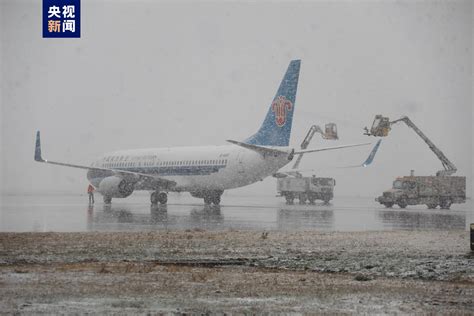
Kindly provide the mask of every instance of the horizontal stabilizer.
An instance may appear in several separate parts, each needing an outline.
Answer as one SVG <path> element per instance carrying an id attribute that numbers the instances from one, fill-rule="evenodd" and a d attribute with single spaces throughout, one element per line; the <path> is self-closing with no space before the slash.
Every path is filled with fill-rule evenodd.
<path id="1" fill-rule="evenodd" d="M 233 140 L 227 140 L 227 142 L 231 143 L 244 148 L 255 151 L 262 154 L 289 154 L 290 152 L 291 151 L 280 149 L 278 149 L 261 146 L 250 144 L 245 143 Z"/>

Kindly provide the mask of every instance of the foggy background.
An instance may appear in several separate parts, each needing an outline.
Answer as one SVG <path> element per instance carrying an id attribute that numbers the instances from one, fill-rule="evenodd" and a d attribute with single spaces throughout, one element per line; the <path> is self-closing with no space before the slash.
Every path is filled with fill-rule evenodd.
<path id="1" fill-rule="evenodd" d="M 33 161 L 35 132 L 41 129 L 43 154 L 47 159 L 88 165 L 102 153 L 119 149 L 176 146 L 223 145 L 226 139 L 242 140 L 254 133 L 262 122 L 290 60 L 302 59 L 301 71 L 290 143 L 298 148 L 310 125 L 336 122 L 339 132 L 340 141 L 324 141 L 316 134 L 309 148 L 377 140 L 362 135 L 364 126 L 370 126 L 376 113 L 395 119 L 407 114 L 459 169 L 456 175 L 468 175 L 468 192 L 471 192 L 473 143 L 472 82 L 472 7 L 471 1 L 429 2 L 330 2 L 204 3 L 137 1 L 81 1 L 81 39 L 42 39 L 41 1 L 22 1 L 4 0 L 0 2 L 1 58 L 1 191 L 6 194 L 47 193 L 58 192 L 85 193 L 87 182 L 84 170 L 39 164 Z M 389 187 L 396 176 L 408 175 L 411 168 L 419 175 L 432 175 L 442 168 L 441 163 L 418 136 L 402 122 L 383 140 L 373 166 L 361 169 L 336 169 L 332 167 L 363 163 L 371 148 L 367 147 L 311 154 L 304 157 L 300 168 L 316 168 L 318 176 L 331 176 L 337 179 L 336 195 L 356 195 L 374 197 Z M 262 182 L 232 191 L 236 193 L 272 195 L 276 193 L 276 180 L 271 177 Z"/>

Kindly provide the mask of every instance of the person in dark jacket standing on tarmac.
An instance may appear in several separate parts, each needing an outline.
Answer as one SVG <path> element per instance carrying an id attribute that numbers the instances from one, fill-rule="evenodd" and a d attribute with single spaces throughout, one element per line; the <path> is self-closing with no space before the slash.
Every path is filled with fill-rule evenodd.
<path id="1" fill-rule="evenodd" d="M 90 183 L 87 190 L 87 192 L 89 196 L 89 204 L 94 204 L 94 193 L 95 189 Z"/>

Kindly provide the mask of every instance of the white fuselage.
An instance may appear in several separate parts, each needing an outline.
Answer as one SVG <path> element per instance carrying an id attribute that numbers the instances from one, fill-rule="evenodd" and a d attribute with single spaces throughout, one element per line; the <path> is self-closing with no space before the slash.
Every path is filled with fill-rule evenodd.
<path id="1" fill-rule="evenodd" d="M 91 167 L 104 168 L 129 171 L 138 173 L 155 175 L 160 178 L 172 181 L 177 184 L 167 190 L 172 191 L 225 190 L 245 186 L 264 179 L 277 171 L 291 161 L 289 150 L 280 154 L 268 155 L 234 145 L 224 146 L 185 147 L 140 149 L 119 151 L 105 154 L 93 163 Z M 96 188 L 106 175 L 99 173 L 89 172 L 88 179 Z M 139 183 L 135 186 L 136 190 L 155 190 L 146 183 Z"/>

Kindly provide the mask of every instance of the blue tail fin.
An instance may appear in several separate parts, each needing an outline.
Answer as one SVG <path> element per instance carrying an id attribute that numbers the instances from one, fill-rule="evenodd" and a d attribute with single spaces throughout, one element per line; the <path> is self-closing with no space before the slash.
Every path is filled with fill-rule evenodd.
<path id="1" fill-rule="evenodd" d="M 297 89 L 300 67 L 300 60 L 292 60 L 289 65 L 285 75 L 273 100 L 263 123 L 257 133 L 256 133 L 244 141 L 245 143 L 264 146 L 288 146 L 290 137 Z"/>

